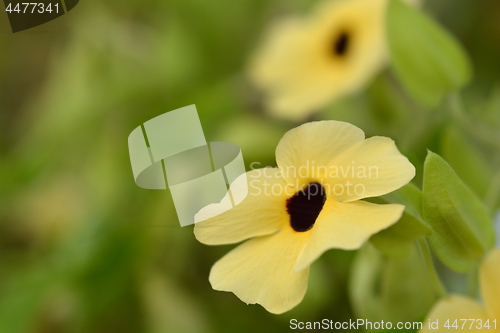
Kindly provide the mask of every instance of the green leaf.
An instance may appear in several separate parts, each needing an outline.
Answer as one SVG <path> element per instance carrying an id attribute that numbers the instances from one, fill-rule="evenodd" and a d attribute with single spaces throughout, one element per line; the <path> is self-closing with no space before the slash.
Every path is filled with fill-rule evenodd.
<path id="1" fill-rule="evenodd" d="M 472 75 L 472 67 L 469 59 L 464 50 L 457 40 L 429 17 L 399 0 L 391 0 L 388 8 L 387 27 L 388 40 L 394 72 L 410 94 L 424 105 L 430 107 L 437 106 L 448 91 L 455 90 L 465 85 L 470 79 Z"/>
<path id="2" fill-rule="evenodd" d="M 385 257 L 371 245 L 362 248 L 353 262 L 348 292 L 355 315 L 360 318 L 373 322 L 382 320 L 395 322 L 402 321 L 414 321 L 423 317 L 429 311 L 435 300 L 430 280 L 414 242 L 407 256 L 403 258 L 393 258 Z"/>
<path id="3" fill-rule="evenodd" d="M 407 255 L 413 245 L 414 239 L 423 236 L 427 236 L 432 233 L 432 229 L 426 224 L 422 218 L 422 194 L 418 188 L 411 184 L 408 184 L 399 189 L 382 197 L 381 200 L 384 203 L 393 203 L 405 205 L 405 212 L 399 221 L 388 229 L 383 230 L 370 238 L 370 241 L 382 252 L 387 256 L 396 257 L 402 257 Z"/>
<path id="4" fill-rule="evenodd" d="M 421 222 L 422 225 L 429 229 L 429 235 L 430 233 L 430 229 L 422 219 L 422 194 L 420 190 L 413 184 L 410 183 L 397 190 L 383 196 L 383 199 L 390 203 L 395 203 L 405 205 L 405 212 Z"/>
<path id="5" fill-rule="evenodd" d="M 436 253 L 443 262 L 454 270 L 461 272 L 468 270 L 475 261 L 494 245 L 495 239 L 492 221 L 484 204 L 460 179 L 449 165 L 437 154 L 429 151 L 424 166 L 424 177 L 422 211 L 424 219 L 433 229 L 433 233 L 429 238 Z"/>
<path id="6" fill-rule="evenodd" d="M 500 130 L 500 85 L 497 85 L 492 91 L 489 96 L 482 111 L 481 117 L 483 121 L 496 128 Z"/>
<path id="7" fill-rule="evenodd" d="M 491 181 L 494 177 L 493 172 L 484 158 L 462 133 L 459 129 L 454 126 L 449 126 L 444 130 L 441 142 L 441 149 L 443 158 L 447 161 L 457 174 L 479 197 L 484 198 L 490 187 Z"/>

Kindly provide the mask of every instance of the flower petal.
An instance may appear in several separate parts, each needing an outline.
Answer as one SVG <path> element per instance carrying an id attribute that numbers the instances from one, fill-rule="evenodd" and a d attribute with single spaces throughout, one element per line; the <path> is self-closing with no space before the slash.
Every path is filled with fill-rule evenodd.
<path id="1" fill-rule="evenodd" d="M 428 316 L 423 323 L 423 329 L 419 331 L 420 333 L 431 332 L 448 331 L 444 326 L 448 322 L 450 328 L 454 323 L 457 320 L 458 329 L 453 328 L 449 331 L 469 331 L 471 332 L 478 331 L 489 331 L 487 328 L 479 329 L 475 328 L 479 324 L 478 319 L 482 321 L 484 325 L 488 319 L 488 317 L 486 313 L 479 303 L 474 300 L 460 296 L 453 295 L 441 300 L 435 305 Z M 429 319 L 431 323 L 438 321 L 439 329 L 429 329 Z M 465 323 L 462 319 L 473 319 L 477 320 L 473 324 L 470 330 L 472 320 Z M 463 324 L 464 329 L 461 328 Z"/>
<path id="2" fill-rule="evenodd" d="M 232 192 L 245 190 L 243 181 L 247 180 L 248 193 L 245 199 L 233 208 L 227 210 L 230 205 L 229 193 L 222 199 L 221 203 L 212 204 L 205 207 L 196 214 L 195 221 L 202 221 L 195 223 L 194 232 L 195 236 L 200 242 L 210 245 L 215 245 L 236 243 L 249 238 L 271 234 L 279 230 L 290 219 L 286 209 L 286 201 L 288 197 L 283 190 L 287 184 L 281 177 L 278 168 L 255 169 L 246 173 L 246 178 L 242 175 L 235 180 L 231 187 Z M 273 191 L 274 186 L 281 190 Z"/>
<path id="3" fill-rule="evenodd" d="M 307 59 L 310 54 L 310 48 L 296 48 L 308 42 L 305 23 L 303 19 L 296 17 L 290 17 L 273 23 L 270 27 L 261 46 L 250 60 L 249 69 L 249 77 L 258 86 L 265 89 L 271 89 L 285 77 L 293 74 L 289 71 L 297 70 L 304 59 Z M 296 50 L 292 53 L 285 53 L 290 50 Z"/>
<path id="4" fill-rule="evenodd" d="M 277 163 L 281 170 L 284 179 L 291 184 L 296 184 L 295 181 L 299 180 L 299 187 L 310 181 L 324 177 L 324 175 L 316 175 L 322 171 L 320 167 L 328 165 L 335 157 L 352 146 L 364 140 L 364 132 L 357 127 L 351 124 L 339 121 L 319 121 L 306 123 L 287 132 L 280 141 L 276 149 L 276 157 Z"/>
<path id="5" fill-rule="evenodd" d="M 365 140 L 356 144 L 345 151 L 331 162 L 328 168 L 331 175 L 335 169 L 337 177 L 331 177 L 326 181 L 332 186 L 331 190 L 338 201 L 353 201 L 368 197 L 373 197 L 383 195 L 393 191 L 407 184 L 415 175 L 415 168 L 404 155 L 400 153 L 392 139 L 385 137 L 379 137 L 375 136 Z"/>
<path id="6" fill-rule="evenodd" d="M 500 249 L 493 249 L 484 260 L 480 269 L 480 282 L 481 294 L 484 301 L 486 310 L 489 314 L 489 315 L 498 320 L 500 326 Z"/>
<path id="7" fill-rule="evenodd" d="M 298 273 L 294 272 L 293 267 L 299 252 L 307 241 L 308 234 L 295 232 L 290 228 L 284 228 L 276 234 L 252 239 L 237 247 L 215 263 L 211 270 L 209 280 L 212 286 L 216 290 L 232 292 L 247 304 L 259 303 L 268 311 L 275 314 L 279 314 L 288 311 L 301 302 L 306 292 L 309 268 Z"/>
<path id="8" fill-rule="evenodd" d="M 310 265 L 326 251 L 333 248 L 347 250 L 352 250 L 360 248 L 372 235 L 390 226 L 399 220 L 404 210 L 404 206 L 395 204 L 380 205 L 361 201 L 349 203 L 340 203 L 333 200 L 327 200 L 311 231 L 310 239 L 299 255 L 295 267 L 295 271 L 300 271 Z"/>
<path id="9" fill-rule="evenodd" d="M 251 61 L 249 71 L 250 77 L 256 85 L 264 89 L 267 94 L 267 106 L 275 115 L 295 120 L 303 119 L 307 115 L 321 108 L 331 100 L 345 94 L 356 91 L 365 84 L 386 64 L 388 56 L 385 35 L 385 11 L 388 0 L 351 0 L 347 1 L 325 1 L 315 9 L 315 14 L 306 19 L 293 18 L 276 24 L 270 30 L 265 41 Z M 342 33 L 349 33 L 345 55 L 339 56 L 334 53 L 335 42 Z"/>

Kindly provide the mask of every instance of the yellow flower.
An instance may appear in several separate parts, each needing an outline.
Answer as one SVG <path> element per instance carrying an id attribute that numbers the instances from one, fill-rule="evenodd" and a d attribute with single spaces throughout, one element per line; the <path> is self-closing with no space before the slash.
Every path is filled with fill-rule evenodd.
<path id="1" fill-rule="evenodd" d="M 277 168 L 256 169 L 246 173 L 246 177 L 240 177 L 231 186 L 233 193 L 244 190 L 248 185 L 248 195 L 239 205 L 223 213 L 229 201 L 227 195 L 220 203 L 207 206 L 197 213 L 194 234 L 199 241 L 209 245 L 230 244 L 250 239 L 227 254 L 212 267 L 209 278 L 213 289 L 232 292 L 245 302 L 261 304 L 269 312 L 279 314 L 291 309 L 301 302 L 307 289 L 309 266 L 328 249 L 354 250 L 359 248 L 372 235 L 392 225 L 401 217 L 404 206 L 392 204 L 380 205 L 366 202 L 359 199 L 383 195 L 397 189 L 410 181 L 415 175 L 414 166 L 398 151 L 392 139 L 381 137 L 373 137 L 366 140 L 362 130 L 353 125 L 337 121 L 323 121 L 303 124 L 285 134 L 276 148 Z"/>
<path id="2" fill-rule="evenodd" d="M 262 46 L 250 61 L 249 75 L 254 84 L 266 93 L 266 105 L 269 111 L 277 116 L 298 120 L 317 110 L 333 99 L 357 90 L 367 83 L 387 62 L 388 55 L 385 32 L 385 14 L 388 0 L 337 0 L 322 3 L 311 17 L 303 19 L 299 18 L 291 18 L 277 23 L 270 29 Z"/>
<path id="3" fill-rule="evenodd" d="M 423 323 L 423 329 L 419 332 L 437 332 L 448 331 L 445 325 L 449 326 L 451 331 L 471 331 L 500 332 L 500 249 L 495 249 L 487 256 L 481 265 L 479 278 L 480 290 L 484 305 L 473 299 L 457 295 L 453 295 L 441 300 L 435 305 L 426 319 Z M 437 322 L 438 330 L 429 328 L 429 319 L 431 323 Z"/>

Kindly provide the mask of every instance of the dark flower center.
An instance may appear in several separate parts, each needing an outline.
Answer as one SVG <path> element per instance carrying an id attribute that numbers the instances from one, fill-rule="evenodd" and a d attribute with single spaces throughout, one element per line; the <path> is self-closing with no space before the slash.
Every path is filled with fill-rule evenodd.
<path id="1" fill-rule="evenodd" d="M 306 188 L 295 193 L 295 195 L 288 199 L 286 205 L 288 214 L 290 215 L 290 222 L 292 227 L 295 231 L 302 232 L 310 230 L 313 226 L 323 207 L 326 199 L 326 194 L 323 186 L 318 183 L 310 183 Z"/>
<path id="2" fill-rule="evenodd" d="M 340 57 L 344 57 L 347 53 L 349 50 L 351 42 L 351 37 L 349 33 L 345 31 L 341 31 L 340 33 L 335 36 L 333 44 L 333 52 L 335 56 Z"/>

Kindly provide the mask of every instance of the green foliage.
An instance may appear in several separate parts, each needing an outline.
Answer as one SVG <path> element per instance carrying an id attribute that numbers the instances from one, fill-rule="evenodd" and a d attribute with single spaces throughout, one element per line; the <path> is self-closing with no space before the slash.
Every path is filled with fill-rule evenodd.
<path id="1" fill-rule="evenodd" d="M 414 321 L 426 314 L 435 300 L 432 290 L 430 281 L 417 249 L 413 244 L 407 256 L 400 258 L 391 258 L 385 257 L 373 247 L 369 246 L 364 247 L 359 253 L 353 264 L 349 292 L 355 313 L 358 318 L 365 318 L 370 321 Z"/>
<path id="2" fill-rule="evenodd" d="M 450 165 L 464 183 L 472 189 L 480 198 L 484 198 L 490 187 L 493 176 L 493 172 L 485 159 L 479 151 L 470 142 L 462 133 L 459 129 L 454 126 L 449 126 L 443 130 L 441 145 L 442 156 Z"/>
<path id="3" fill-rule="evenodd" d="M 495 238 L 492 221 L 484 204 L 460 179 L 449 165 L 437 154 L 429 152 L 425 162 L 424 169 L 423 203 L 422 208 L 424 220 L 432 227 L 433 231 L 430 240 L 433 247 L 440 259 L 451 268 L 460 272 L 464 272 L 470 268 L 473 263 L 494 245 Z"/>
<path id="4" fill-rule="evenodd" d="M 469 81 L 472 75 L 471 64 L 463 49 L 456 39 L 423 13 L 399 0 L 391 0 L 389 6 L 387 17 L 387 34 L 394 72 L 408 91 L 417 100 L 427 106 L 438 106 L 445 93 L 461 88 Z"/>
<path id="5" fill-rule="evenodd" d="M 405 212 L 399 221 L 395 224 L 387 229 L 382 231 L 371 237 L 370 241 L 381 251 L 385 254 L 389 256 L 403 257 L 408 255 L 413 245 L 415 239 L 423 236 L 427 236 L 431 234 L 432 230 L 422 218 L 422 194 L 418 188 L 411 184 L 407 184 L 398 190 L 383 196 L 382 200 L 387 203 L 393 203 L 405 205 Z"/>

